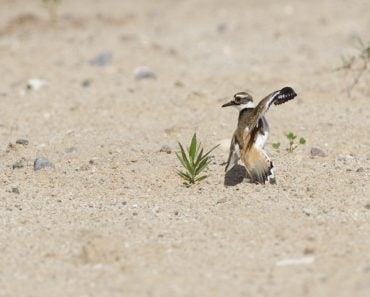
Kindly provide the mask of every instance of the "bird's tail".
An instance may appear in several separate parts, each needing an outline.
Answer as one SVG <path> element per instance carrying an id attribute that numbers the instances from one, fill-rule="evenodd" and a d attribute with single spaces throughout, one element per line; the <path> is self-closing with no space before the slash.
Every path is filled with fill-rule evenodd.
<path id="1" fill-rule="evenodd" d="M 244 162 L 246 166 L 246 170 L 251 182 L 256 183 L 267 184 L 265 183 L 275 184 L 276 182 L 274 171 L 274 167 L 273 163 L 266 154 L 263 150 L 252 147 L 245 155 Z"/>

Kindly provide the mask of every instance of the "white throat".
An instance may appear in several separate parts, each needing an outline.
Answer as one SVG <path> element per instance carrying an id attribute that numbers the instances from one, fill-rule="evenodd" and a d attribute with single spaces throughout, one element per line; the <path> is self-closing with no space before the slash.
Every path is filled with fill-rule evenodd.
<path id="1" fill-rule="evenodd" d="M 240 111 L 247 108 L 254 108 L 255 106 L 255 104 L 251 101 L 249 101 L 249 102 L 245 104 L 235 105 L 234 106 L 238 109 L 236 110 Z"/>

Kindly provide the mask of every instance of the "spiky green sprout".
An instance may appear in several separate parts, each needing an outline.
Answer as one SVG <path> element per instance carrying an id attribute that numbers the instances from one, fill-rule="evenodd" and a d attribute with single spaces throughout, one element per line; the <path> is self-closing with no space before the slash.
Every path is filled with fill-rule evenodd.
<path id="1" fill-rule="evenodd" d="M 195 183 L 203 180 L 209 176 L 205 175 L 200 175 L 208 166 L 212 160 L 210 153 L 220 145 L 215 146 L 210 150 L 204 154 L 204 149 L 202 148 L 201 143 L 197 141 L 196 133 L 194 133 L 189 147 L 185 150 L 182 144 L 178 142 L 180 150 L 180 153 L 176 153 L 176 155 L 185 170 L 183 171 L 177 170 L 177 174 L 184 180 L 184 184 L 188 186 Z"/>

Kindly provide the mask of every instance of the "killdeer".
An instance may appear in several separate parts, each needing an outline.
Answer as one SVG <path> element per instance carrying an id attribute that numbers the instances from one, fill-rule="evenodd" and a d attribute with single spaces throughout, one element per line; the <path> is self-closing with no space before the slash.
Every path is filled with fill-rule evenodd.
<path id="1" fill-rule="evenodd" d="M 273 103 L 276 105 L 282 104 L 292 99 L 297 95 L 291 87 L 284 87 L 283 89 L 273 92 L 260 101 L 257 106 L 254 105 L 252 96 L 245 92 L 240 92 L 235 94 L 232 100 L 221 107 L 235 106 L 239 112 L 238 124 L 231 141 L 229 156 L 225 170 L 226 172 L 233 168 L 237 163 L 240 158 L 245 165 L 248 177 L 250 182 L 263 184 L 268 183 L 272 184 L 276 183 L 274 172 L 274 167 L 272 162 L 264 150 L 264 146 L 267 140 L 269 132 L 269 125 L 264 115 Z"/>

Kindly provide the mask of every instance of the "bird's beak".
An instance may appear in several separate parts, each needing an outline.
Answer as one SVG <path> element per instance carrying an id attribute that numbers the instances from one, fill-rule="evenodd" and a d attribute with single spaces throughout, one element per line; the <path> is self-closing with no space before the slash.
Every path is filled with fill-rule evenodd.
<path id="1" fill-rule="evenodd" d="M 231 100 L 231 101 L 222 105 L 222 107 L 233 106 L 231 105 L 236 105 L 235 101 L 233 100 Z"/>

